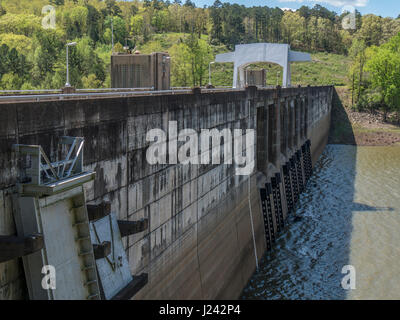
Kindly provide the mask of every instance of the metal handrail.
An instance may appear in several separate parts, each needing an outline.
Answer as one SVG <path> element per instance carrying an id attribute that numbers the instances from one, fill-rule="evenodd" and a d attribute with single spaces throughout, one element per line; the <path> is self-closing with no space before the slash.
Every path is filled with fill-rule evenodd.
<path id="1" fill-rule="evenodd" d="M 150 95 L 168 94 L 191 93 L 191 90 L 162 90 L 158 91 L 139 91 L 117 92 L 109 92 L 87 93 L 81 93 L 59 94 L 33 95 L 26 95 L 4 96 L 0 96 L 0 102 L 34 102 L 47 101 L 75 99 L 92 99 L 99 98 L 122 97 L 130 97 L 140 95 Z"/>
<path id="2" fill-rule="evenodd" d="M 108 98 L 117 98 L 132 97 L 142 95 L 150 95 L 148 96 L 166 94 L 188 94 L 192 93 L 192 88 L 184 89 L 158 90 L 157 91 L 151 90 L 146 90 L 147 88 L 125 89 L 125 91 L 118 91 L 119 89 L 107 88 L 112 92 L 89 92 L 83 93 L 83 91 L 88 89 L 78 89 L 79 93 L 58 94 L 24 95 L 14 95 L 4 96 L 0 95 L 0 103 L 23 102 L 31 102 L 52 101 L 74 99 L 85 99 Z M 244 91 L 246 88 L 218 87 L 214 88 L 200 88 L 203 93 L 221 92 L 234 91 Z M 274 89 L 274 86 L 260 87 L 260 89 Z M 98 91 L 105 90 L 103 89 L 91 89 Z M 60 90 L 54 90 L 58 92 Z"/>
<path id="3" fill-rule="evenodd" d="M 79 92 L 83 92 L 100 91 L 150 91 L 154 90 L 154 87 L 144 87 L 142 88 L 102 88 L 84 89 L 76 89 L 75 91 Z"/>
<path id="4" fill-rule="evenodd" d="M 5 93 L 14 93 L 31 92 L 35 93 L 44 92 L 62 92 L 62 90 L 60 89 L 27 89 L 25 90 L 0 90 L 0 94 Z"/>

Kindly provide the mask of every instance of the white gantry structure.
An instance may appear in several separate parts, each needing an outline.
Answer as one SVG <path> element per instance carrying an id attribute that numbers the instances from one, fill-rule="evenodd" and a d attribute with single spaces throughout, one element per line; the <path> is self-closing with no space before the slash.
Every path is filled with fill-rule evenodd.
<path id="1" fill-rule="evenodd" d="M 286 44 L 262 43 L 255 43 L 251 44 L 235 45 L 235 52 L 231 52 L 217 55 L 215 62 L 221 63 L 230 62 L 234 62 L 234 69 L 233 88 L 242 87 L 244 86 L 244 70 L 247 65 L 260 62 L 268 62 L 277 64 L 283 67 L 283 87 L 289 87 L 291 84 L 291 73 L 290 62 L 304 62 L 311 61 L 311 57 L 309 53 L 298 52 L 290 50 L 290 45 Z M 241 81 L 238 84 L 238 73 Z"/>

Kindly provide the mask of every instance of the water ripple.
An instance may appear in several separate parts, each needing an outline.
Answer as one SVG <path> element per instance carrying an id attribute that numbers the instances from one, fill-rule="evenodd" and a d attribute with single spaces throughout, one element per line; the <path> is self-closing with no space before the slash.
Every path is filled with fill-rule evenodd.
<path id="1" fill-rule="evenodd" d="M 302 217 L 301 221 L 294 222 L 292 217 L 284 234 L 278 238 L 273 250 L 263 257 L 259 271 L 253 275 L 242 294 L 243 299 L 371 299 L 383 299 L 400 298 L 400 277 L 397 272 L 400 259 L 400 235 L 398 231 L 400 227 L 400 148 L 338 146 L 329 145 L 315 167 L 314 174 L 309 183 L 297 206 L 296 215 Z M 342 267 L 349 264 L 354 265 L 357 271 L 357 289 L 351 292 L 343 290 L 341 286 L 342 274 Z"/>

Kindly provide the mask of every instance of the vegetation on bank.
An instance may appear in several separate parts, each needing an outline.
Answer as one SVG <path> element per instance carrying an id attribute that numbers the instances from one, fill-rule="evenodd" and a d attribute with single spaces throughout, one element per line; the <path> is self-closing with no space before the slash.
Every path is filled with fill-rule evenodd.
<path id="1" fill-rule="evenodd" d="M 400 146 L 400 127 L 394 119 L 391 122 L 390 117 L 385 123 L 383 112 L 379 110 L 372 112 L 361 112 L 352 107 L 352 91 L 347 87 L 335 87 L 332 111 L 331 128 L 328 142 L 331 144 L 342 144 L 364 146 L 391 146 L 395 145 Z"/>
<path id="2" fill-rule="evenodd" d="M 384 120 L 386 122 L 390 112 L 394 112 L 396 117 L 397 122 L 400 126 L 400 32 L 387 42 L 379 46 L 369 46 L 362 40 L 356 40 L 353 44 L 351 54 L 353 61 L 349 76 L 349 84 L 352 94 L 352 104 L 356 109 L 361 111 L 366 110 L 373 112 L 379 110 L 383 112 Z"/>

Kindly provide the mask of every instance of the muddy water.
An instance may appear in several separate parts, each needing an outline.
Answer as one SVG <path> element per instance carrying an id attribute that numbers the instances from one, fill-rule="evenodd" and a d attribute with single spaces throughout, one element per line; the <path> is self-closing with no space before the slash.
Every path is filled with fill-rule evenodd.
<path id="1" fill-rule="evenodd" d="M 400 147 L 359 147 L 335 145 L 329 145 L 316 166 L 314 174 L 309 183 L 306 191 L 302 196 L 295 213 L 300 219 L 293 219 L 283 235 L 278 239 L 272 252 L 267 253 L 261 262 L 259 271 L 255 273 L 242 293 L 242 299 L 400 299 Z M 341 274 L 344 265 L 352 265 L 355 269 L 355 290 L 343 290 L 341 283 L 346 274 Z"/>

